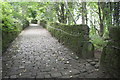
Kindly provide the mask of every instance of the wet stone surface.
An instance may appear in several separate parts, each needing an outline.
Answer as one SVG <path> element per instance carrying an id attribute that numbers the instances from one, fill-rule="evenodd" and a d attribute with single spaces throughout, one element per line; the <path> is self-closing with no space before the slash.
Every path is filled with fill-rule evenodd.
<path id="1" fill-rule="evenodd" d="M 71 77 L 86 78 L 93 77 L 94 74 L 96 75 L 94 77 L 102 77 L 104 76 L 100 76 L 98 70 L 98 64 L 96 67 L 95 64 L 99 62 L 98 61 L 97 58 L 94 62 L 94 65 L 91 65 L 92 60 L 88 60 L 78 59 L 78 57 L 71 51 L 63 45 L 58 42 L 55 38 L 51 36 L 49 32 L 45 29 L 44 29 L 40 26 L 35 25 L 31 24 L 31 26 L 27 28 L 23 31 L 22 32 L 11 45 L 5 53 L 3 53 L 3 70 L 2 77 L 5 78 L 73 78 Z M 97 67 L 97 71 L 96 69 Z"/>

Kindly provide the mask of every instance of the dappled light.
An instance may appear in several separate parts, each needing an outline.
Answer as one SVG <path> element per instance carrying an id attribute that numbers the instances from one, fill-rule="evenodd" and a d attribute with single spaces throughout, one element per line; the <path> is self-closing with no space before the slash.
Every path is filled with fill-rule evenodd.
<path id="1" fill-rule="evenodd" d="M 105 0 L 108 2 L 71 2 L 67 1 L 59 2 L 1 2 L 0 0 L 0 4 L 2 7 L 0 10 L 2 13 L 1 19 L 2 19 L 1 23 L 2 29 L 2 56 L 0 56 L 0 62 L 2 59 L 2 68 L 0 68 L 2 75 L 1 75 L 3 79 L 22 79 L 20 80 L 31 78 L 29 79 L 50 78 L 120 78 L 120 63 L 119 65 L 120 57 L 120 30 L 120 26 L 119 15 L 120 11 L 119 6 L 119 2 L 110 2 L 109 0 Z"/>
<path id="2" fill-rule="evenodd" d="M 40 26 L 37 24 L 31 24 L 28 26 Z"/>
<path id="3" fill-rule="evenodd" d="M 38 35 L 39 38 L 39 35 L 44 36 L 45 33 L 46 35 L 46 31 L 44 29 L 40 28 L 38 30 L 39 25 L 37 24 L 30 24 L 30 25 L 30 29 L 31 28 L 33 29 L 26 30 L 22 32 L 25 33 L 26 36 L 31 36 L 29 35 L 33 36 L 33 37 Z M 35 26 L 33 27 L 31 27 L 31 26 Z"/>

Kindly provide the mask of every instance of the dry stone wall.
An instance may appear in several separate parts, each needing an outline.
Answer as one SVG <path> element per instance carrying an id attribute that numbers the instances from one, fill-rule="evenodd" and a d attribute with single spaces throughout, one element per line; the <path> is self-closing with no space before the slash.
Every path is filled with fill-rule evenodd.
<path id="1" fill-rule="evenodd" d="M 81 25 L 83 24 L 79 25 L 68 25 L 57 23 L 49 23 L 49 26 L 48 24 L 47 29 L 51 32 L 52 36 L 56 37 L 58 40 L 58 41 L 62 43 L 77 54 L 79 57 L 84 58 L 93 58 L 94 56 L 94 47 L 92 43 L 88 41 L 90 40 L 89 35 L 89 27 L 86 25 Z"/>
<path id="2" fill-rule="evenodd" d="M 120 79 L 120 28 L 118 27 L 112 27 L 109 29 L 109 33 L 110 39 L 106 46 L 104 47 L 103 52 L 101 56 L 101 62 L 100 60 L 101 64 L 100 62 L 101 69 L 103 69 L 112 76 L 115 77 L 119 77 Z"/>
<path id="3" fill-rule="evenodd" d="M 16 27 L 16 29 L 14 30 L 2 30 L 2 52 L 6 51 L 6 50 L 9 46 L 12 41 L 17 37 L 22 30 L 29 26 L 29 21 L 25 20 L 23 23 L 23 25 L 16 23 L 18 25 L 14 27 Z M 8 25 L 8 27 L 9 27 L 9 26 Z"/>

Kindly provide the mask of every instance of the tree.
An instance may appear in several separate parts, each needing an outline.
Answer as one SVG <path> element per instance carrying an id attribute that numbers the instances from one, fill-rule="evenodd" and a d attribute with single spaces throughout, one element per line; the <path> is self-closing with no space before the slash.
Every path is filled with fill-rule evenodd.
<path id="1" fill-rule="evenodd" d="M 82 2 L 82 24 L 87 24 L 87 11 L 86 6 L 86 2 Z"/>
<path id="2" fill-rule="evenodd" d="M 64 2 L 59 2 L 61 3 L 55 3 L 57 4 L 56 7 L 56 12 L 58 17 L 58 21 L 61 23 L 62 23 L 66 24 L 67 22 L 67 14 L 65 13 L 67 13 Z"/>
<path id="3" fill-rule="evenodd" d="M 102 6 L 103 6 L 101 2 L 98 2 L 98 11 L 100 23 L 99 22 L 100 28 L 100 36 L 102 37 L 104 33 L 104 23 L 103 25 L 104 19 L 104 15 L 102 13 Z"/>
<path id="4" fill-rule="evenodd" d="M 69 1 L 69 4 L 67 0 L 65 2 L 65 6 L 67 10 L 70 15 L 69 14 L 68 21 L 70 16 L 71 18 L 72 16 L 72 19 L 75 25 L 76 23 L 76 22 L 72 13 L 69 8 L 70 5 L 71 7 L 71 3 Z M 72 6 L 71 8 L 73 8 Z"/>

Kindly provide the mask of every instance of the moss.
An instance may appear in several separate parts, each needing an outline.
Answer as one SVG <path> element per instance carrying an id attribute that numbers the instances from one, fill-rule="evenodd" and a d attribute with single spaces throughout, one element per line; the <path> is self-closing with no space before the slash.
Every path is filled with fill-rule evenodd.
<path id="1" fill-rule="evenodd" d="M 52 36 L 56 37 L 60 42 L 64 43 L 64 45 L 65 45 L 73 51 L 76 52 L 79 57 L 82 57 L 82 52 L 83 46 L 86 40 L 87 43 L 89 40 L 89 29 L 87 25 L 69 25 L 57 23 L 48 23 L 51 27 L 48 26 L 47 29 L 51 32 Z"/>
<path id="2" fill-rule="evenodd" d="M 82 26 L 84 25 L 69 25 L 58 23 L 50 23 L 50 27 L 51 26 L 55 28 L 62 29 L 60 30 L 67 31 L 69 33 L 74 34 L 78 34 L 82 33 L 85 34 L 89 34 L 89 29 L 87 25 Z"/>
<path id="3" fill-rule="evenodd" d="M 111 39 L 116 41 L 120 41 L 120 35 L 119 37 L 120 33 L 120 28 L 118 27 L 110 27 L 109 30 L 110 31 L 109 35 Z"/>
<path id="4" fill-rule="evenodd" d="M 107 44 L 103 49 L 103 54 L 102 52 L 100 63 L 101 69 L 103 69 L 110 74 L 111 74 L 111 76 L 118 78 L 120 75 L 120 63 L 119 65 L 120 57 L 120 43 L 119 42 L 120 38 L 119 40 L 120 36 L 119 33 L 120 35 L 120 28 L 114 27 L 113 27 L 108 30 L 110 30 L 110 34 L 108 35 L 111 37 L 111 41 L 110 39 Z"/>
<path id="5" fill-rule="evenodd" d="M 7 30 L 2 30 L 2 52 L 6 51 L 6 50 L 12 41 L 18 36 L 21 31 L 29 25 L 29 23 L 26 19 L 23 24 L 23 26 L 19 24 L 16 25 L 14 30 L 9 30 L 11 31 Z"/>
<path id="6" fill-rule="evenodd" d="M 94 58 L 94 45 L 90 42 L 85 42 L 84 46 L 83 44 L 82 54 L 83 58 Z"/>
<path id="7" fill-rule="evenodd" d="M 7 32 L 8 31 L 3 31 L 2 34 L 2 51 L 4 52 L 12 41 L 16 38 L 19 33 L 20 32 L 15 31 Z"/>

